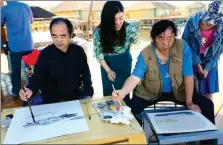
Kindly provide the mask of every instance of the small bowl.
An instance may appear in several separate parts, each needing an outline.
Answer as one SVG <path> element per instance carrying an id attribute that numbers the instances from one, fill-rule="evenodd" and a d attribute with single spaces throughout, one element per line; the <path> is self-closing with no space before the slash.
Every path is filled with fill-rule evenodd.
<path id="1" fill-rule="evenodd" d="M 103 112 L 105 113 L 102 113 L 100 117 L 104 120 L 107 121 L 111 121 L 109 120 L 115 116 L 113 113 L 107 112 Z"/>

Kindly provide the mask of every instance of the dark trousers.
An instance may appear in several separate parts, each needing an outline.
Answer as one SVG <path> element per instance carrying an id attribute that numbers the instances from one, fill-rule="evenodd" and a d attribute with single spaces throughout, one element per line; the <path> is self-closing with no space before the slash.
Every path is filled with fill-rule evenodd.
<path id="1" fill-rule="evenodd" d="M 151 101 L 146 100 L 139 97 L 135 96 L 129 101 L 128 105 L 131 109 L 131 110 L 134 115 L 140 113 L 147 107 L 157 103 L 157 102 L 164 101 L 171 101 L 176 103 L 177 104 L 184 105 L 186 108 L 186 102 L 180 102 L 175 99 L 172 93 L 162 93 L 162 94 L 157 100 Z M 193 103 L 199 106 L 201 110 L 203 115 L 213 123 L 215 124 L 214 113 L 214 105 L 212 101 L 208 98 L 199 93 L 194 93 L 193 96 Z"/>
<path id="2" fill-rule="evenodd" d="M 30 54 L 33 51 L 27 51 L 23 52 L 10 52 L 11 66 L 11 77 L 12 89 L 12 93 L 16 95 L 19 95 L 19 93 L 21 86 L 21 64 L 22 56 Z"/>
<path id="3" fill-rule="evenodd" d="M 162 93 L 162 94 L 157 100 L 151 101 L 146 100 L 139 97 L 135 96 L 129 101 L 128 106 L 130 107 L 133 114 L 141 126 L 142 126 L 142 120 L 137 117 L 136 114 L 140 113 L 147 107 L 157 103 L 157 102 L 164 101 L 169 101 L 174 102 L 177 104 L 184 105 L 186 108 L 186 102 L 180 102 L 175 99 L 172 93 Z M 203 115 L 214 124 L 215 124 L 214 111 L 214 105 L 212 101 L 208 98 L 199 93 L 194 92 L 193 97 L 193 103 L 199 106 L 201 110 Z M 213 144 L 217 142 L 217 140 L 213 139 L 215 140 L 210 140 L 202 141 L 199 143 L 204 144 Z"/>

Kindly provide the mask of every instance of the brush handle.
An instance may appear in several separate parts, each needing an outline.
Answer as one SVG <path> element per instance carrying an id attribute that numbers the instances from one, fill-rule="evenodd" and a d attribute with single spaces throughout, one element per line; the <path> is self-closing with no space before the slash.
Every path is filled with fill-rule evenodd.
<path id="1" fill-rule="evenodd" d="M 116 94 L 116 91 L 114 85 L 112 83 L 112 87 Z M 120 107 L 122 107 L 122 105 L 120 101 L 118 101 Z"/>
<path id="2" fill-rule="evenodd" d="M 29 109 L 34 123 L 35 123 L 35 119 L 32 111 L 30 102 L 28 98 L 27 99 L 27 94 L 26 97 Z M 23 86 L 23 91 L 26 92 L 24 87 Z"/>
<path id="3" fill-rule="evenodd" d="M 120 107 L 122 107 L 121 101 L 118 101 Z"/>

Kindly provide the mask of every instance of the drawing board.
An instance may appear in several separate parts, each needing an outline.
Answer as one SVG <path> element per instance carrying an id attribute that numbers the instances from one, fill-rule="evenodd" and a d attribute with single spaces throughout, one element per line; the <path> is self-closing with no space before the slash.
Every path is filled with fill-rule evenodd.
<path id="1" fill-rule="evenodd" d="M 148 116 L 157 134 L 161 134 L 180 133 L 195 132 L 213 130 L 217 130 L 217 129 L 213 123 L 211 122 L 201 114 L 201 113 L 190 110 L 185 110 L 181 111 L 173 111 L 167 112 L 151 113 L 147 113 Z"/>

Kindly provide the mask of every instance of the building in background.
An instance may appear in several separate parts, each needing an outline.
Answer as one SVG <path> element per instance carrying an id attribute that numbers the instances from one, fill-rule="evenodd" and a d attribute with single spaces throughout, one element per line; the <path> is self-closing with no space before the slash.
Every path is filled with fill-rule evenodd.
<path id="1" fill-rule="evenodd" d="M 191 4 L 187 6 L 179 7 L 178 8 L 179 13 L 180 12 L 182 16 L 186 16 L 189 17 L 195 14 L 197 11 L 202 9 L 206 7 L 206 5 L 204 3 L 200 2 L 194 2 Z"/>
<path id="2" fill-rule="evenodd" d="M 170 15 L 176 8 L 176 7 L 166 2 L 162 2 L 144 1 L 138 1 L 134 4 L 133 4 L 126 8 L 126 13 L 127 19 L 148 19 L 160 17 L 165 17 L 170 16 Z"/>
<path id="3" fill-rule="evenodd" d="M 48 30 L 50 22 L 54 16 L 56 16 L 55 14 L 51 13 L 48 11 L 40 7 L 36 6 L 32 6 L 29 8 L 31 8 L 33 15 L 33 17 L 35 21 L 31 24 L 32 29 L 33 33 L 35 31 L 41 31 L 41 30 L 43 31 Z"/>
<path id="4" fill-rule="evenodd" d="M 97 11 L 93 11 L 93 19 L 91 20 L 100 20 L 101 18 L 101 12 L 105 3 L 107 2 L 105 1 L 93 1 L 93 7 L 97 8 Z"/>
<path id="5" fill-rule="evenodd" d="M 54 16 L 56 16 L 56 15 L 40 7 L 36 6 L 32 6 L 29 8 L 31 8 L 33 15 L 34 20 L 36 18 L 50 18 Z"/>
<path id="6" fill-rule="evenodd" d="M 50 8 L 50 12 L 51 12 L 58 16 L 65 17 L 71 17 L 75 19 L 76 20 L 87 21 L 88 19 L 88 17 L 90 5 L 84 2 L 80 1 L 65 1 L 63 2 L 51 9 Z M 98 16 L 101 10 L 100 9 L 93 6 L 92 11 L 93 9 L 93 19 L 98 19 Z"/>

